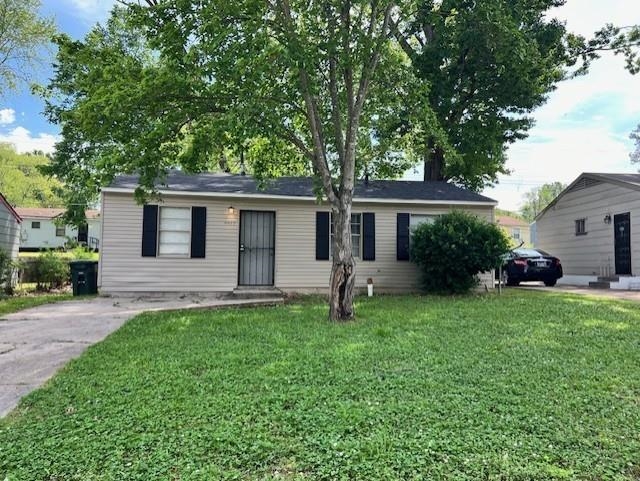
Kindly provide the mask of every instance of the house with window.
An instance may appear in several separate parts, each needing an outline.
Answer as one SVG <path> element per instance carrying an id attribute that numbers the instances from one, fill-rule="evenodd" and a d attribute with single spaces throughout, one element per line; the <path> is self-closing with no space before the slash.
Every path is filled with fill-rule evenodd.
<path id="1" fill-rule="evenodd" d="M 23 219 L 20 246 L 20 251 L 36 251 L 44 249 L 61 248 L 68 244 L 70 239 L 95 250 L 99 250 L 101 234 L 101 222 L 98 210 L 87 210 L 85 214 L 87 220 L 85 224 L 78 226 L 69 226 L 59 221 L 65 209 L 51 208 L 19 208 L 15 208 Z"/>
<path id="2" fill-rule="evenodd" d="M 329 283 L 333 232 L 330 206 L 317 200 L 312 178 L 279 178 L 260 186 L 249 176 L 221 174 L 189 175 L 173 170 L 158 188 L 160 201 L 142 205 L 135 203 L 134 192 L 138 184 L 137 176 L 119 176 L 102 193 L 102 235 L 99 284 L 102 293 L 198 292 L 203 293 L 229 293 L 245 287 L 270 289 L 274 288 L 286 292 L 326 292 Z M 445 182 L 425 182 L 372 180 L 356 183 L 351 221 L 353 248 L 357 266 L 356 288 L 364 288 L 371 277 L 378 292 L 402 292 L 416 290 L 420 284 L 416 266 L 409 261 L 411 228 L 421 222 L 430 222 L 437 216 L 455 209 L 468 211 L 492 222 L 496 201 Z M 492 274 L 488 273 L 480 280 L 489 288 L 493 287 Z"/>
<path id="3" fill-rule="evenodd" d="M 560 258 L 564 269 L 564 276 L 558 283 L 616 288 L 621 289 L 640 288 L 640 174 L 583 173 L 550 203 L 536 218 L 536 246 Z"/>
<path id="4" fill-rule="evenodd" d="M 0 249 L 9 254 L 11 258 L 17 258 L 18 256 L 20 237 L 20 224 L 22 223 L 22 219 L 16 211 L 2 194 L 0 192 Z"/>
<path id="5" fill-rule="evenodd" d="M 521 244 L 525 246 L 531 246 L 532 244 L 530 226 L 528 222 L 522 219 L 513 216 L 503 215 L 496 215 L 496 224 L 500 227 L 510 240 L 512 245 L 515 247 Z"/>

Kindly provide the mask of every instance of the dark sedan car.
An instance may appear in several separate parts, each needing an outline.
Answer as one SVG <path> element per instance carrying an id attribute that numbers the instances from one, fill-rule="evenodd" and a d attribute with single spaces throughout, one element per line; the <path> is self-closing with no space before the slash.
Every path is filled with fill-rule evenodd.
<path id="1" fill-rule="evenodd" d="M 542 281 L 547 286 L 555 286 L 559 278 L 563 277 L 563 271 L 561 263 L 559 259 L 540 249 L 524 248 L 516 248 L 507 255 L 503 269 L 503 282 L 509 286 L 517 286 L 520 282 L 533 281 Z"/>

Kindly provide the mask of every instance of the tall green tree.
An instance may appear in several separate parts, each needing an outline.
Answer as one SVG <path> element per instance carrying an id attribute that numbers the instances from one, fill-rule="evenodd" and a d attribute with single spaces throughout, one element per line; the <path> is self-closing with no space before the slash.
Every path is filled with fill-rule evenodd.
<path id="1" fill-rule="evenodd" d="M 41 153 L 18 154 L 12 146 L 7 144 L 0 144 L 0 190 L 12 205 L 23 207 L 64 207 L 63 190 L 62 184 L 57 180 L 44 175 L 41 170 L 49 164 L 50 159 Z"/>
<path id="2" fill-rule="evenodd" d="M 375 125 L 398 100 L 384 90 L 391 84 L 396 92 L 411 91 L 414 98 L 422 88 L 415 81 L 405 54 L 392 42 L 392 22 L 408 22 L 416 10 L 414 1 L 346 0 L 286 0 L 189 1 L 149 0 L 144 4 L 123 2 L 125 9 L 115 9 L 106 27 L 95 27 L 81 43 L 63 36 L 57 39 L 59 50 L 56 73 L 50 85 L 47 112 L 51 120 L 62 125 L 62 141 L 58 144 L 52 171 L 61 175 L 65 182 L 81 187 L 87 199 L 119 172 L 140 173 L 139 198 L 152 191 L 170 168 L 178 166 L 189 172 L 209 169 L 220 146 L 254 154 L 253 171 L 260 178 L 291 172 L 312 174 L 317 181 L 318 194 L 332 209 L 334 226 L 333 259 L 330 286 L 330 319 L 345 320 L 354 317 L 353 295 L 356 267 L 352 252 L 350 222 L 355 179 L 365 168 L 393 175 L 406 167 L 389 146 L 375 137 Z"/>
<path id="3" fill-rule="evenodd" d="M 567 186 L 567 185 L 560 182 L 552 182 L 533 189 L 524 195 L 524 201 L 521 208 L 520 213 L 527 221 L 532 222 L 538 214 L 548 206 Z"/>
<path id="4" fill-rule="evenodd" d="M 570 68 L 582 59 L 577 50 L 587 41 L 568 33 L 564 24 L 548 15 L 551 8 L 562 5 L 565 0 L 441 0 L 422 0 L 417 17 L 409 22 L 394 22 L 394 30 L 399 43 L 412 61 L 418 76 L 431 86 L 427 103 L 436 115 L 438 128 L 425 131 L 422 126 L 414 124 L 403 114 L 387 134 L 401 136 L 418 128 L 424 135 L 412 136 L 411 151 L 424 162 L 424 180 L 448 180 L 478 191 L 497 179 L 498 174 L 506 174 L 506 148 L 511 143 L 526 138 L 528 130 L 533 126 L 532 112 L 546 101 L 548 94 L 556 88 L 557 83 L 571 75 Z"/>
<path id="5" fill-rule="evenodd" d="M 39 11 L 41 4 L 40 0 L 0 0 L 0 94 L 4 94 L 8 90 L 16 88 L 19 84 L 30 81 L 33 73 L 42 62 L 47 48 L 55 31 L 53 19 L 41 17 Z"/>

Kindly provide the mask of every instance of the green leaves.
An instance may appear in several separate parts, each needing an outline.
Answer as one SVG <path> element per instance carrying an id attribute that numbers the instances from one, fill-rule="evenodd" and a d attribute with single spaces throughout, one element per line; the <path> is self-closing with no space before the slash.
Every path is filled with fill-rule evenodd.
<path id="1" fill-rule="evenodd" d="M 41 153 L 18 154 L 12 146 L 5 144 L 0 144 L 0 190 L 12 205 L 23 207 L 62 207 L 65 193 L 62 185 L 57 179 L 49 178 L 42 173 L 47 171 L 51 159 Z"/>
<path id="2" fill-rule="evenodd" d="M 47 52 L 50 41 L 55 32 L 55 25 L 53 19 L 40 17 L 41 0 L 0 0 L 0 95 L 4 94 L 9 90 L 15 89 L 22 84 L 28 84 L 33 78 L 33 73 L 39 70 L 44 56 Z"/>
<path id="3" fill-rule="evenodd" d="M 500 228 L 471 214 L 460 211 L 455 211 L 438 217 L 432 224 L 426 223 L 419 225 L 413 230 L 411 240 L 411 258 L 418 266 L 421 272 L 423 287 L 429 292 L 465 293 L 477 285 L 477 275 L 497 268 L 502 263 L 502 256 L 509 250 L 509 242 Z"/>
<path id="4" fill-rule="evenodd" d="M 524 201 L 520 211 L 522 215 L 528 222 L 533 222 L 538 214 L 548 206 L 567 186 L 567 185 L 560 182 L 555 182 L 551 183 L 545 184 L 528 192 L 524 195 Z"/>
<path id="5" fill-rule="evenodd" d="M 451 0 L 443 2 L 422 1 L 416 20 L 399 24 L 399 43 L 411 59 L 418 78 L 430 87 L 428 98 L 412 98 L 416 108 L 432 109 L 436 120 L 423 127 L 417 119 L 398 117 L 404 132 L 418 131 L 422 134 L 410 137 L 410 151 L 415 152 L 415 158 L 427 162 L 427 180 L 450 180 L 474 190 L 480 190 L 486 185 L 496 181 L 498 174 L 506 173 L 506 147 L 511 143 L 524 138 L 532 125 L 531 112 L 545 102 L 548 94 L 565 75 L 568 58 L 566 45 L 567 35 L 564 24 L 546 17 L 549 9 L 563 2 L 548 0 L 538 2 L 490 0 L 475 3 L 464 0 Z"/>

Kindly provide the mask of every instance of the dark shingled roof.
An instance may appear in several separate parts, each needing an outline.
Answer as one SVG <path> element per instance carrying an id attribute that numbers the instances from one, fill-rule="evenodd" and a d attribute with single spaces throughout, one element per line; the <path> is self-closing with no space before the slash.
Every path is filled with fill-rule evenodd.
<path id="1" fill-rule="evenodd" d="M 157 184 L 157 188 L 162 191 L 181 192 L 212 192 L 233 194 L 289 196 L 294 197 L 315 197 L 312 177 L 284 177 L 267 181 L 263 188 L 259 188 L 258 183 L 251 176 L 206 173 L 192 175 L 177 171 L 171 171 L 165 181 Z M 354 199 L 383 199 L 470 202 L 495 202 L 494 200 L 446 182 L 399 181 L 393 180 L 370 180 L 367 186 L 363 181 L 358 181 L 355 190 Z M 116 177 L 109 187 L 123 189 L 135 189 L 138 185 L 138 175 L 124 175 Z"/>

